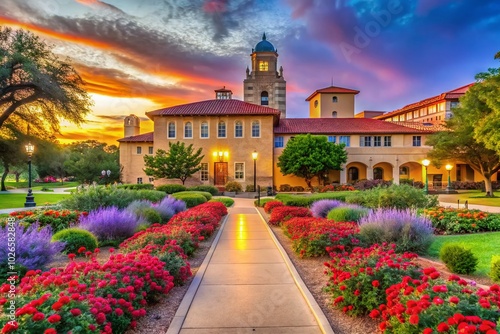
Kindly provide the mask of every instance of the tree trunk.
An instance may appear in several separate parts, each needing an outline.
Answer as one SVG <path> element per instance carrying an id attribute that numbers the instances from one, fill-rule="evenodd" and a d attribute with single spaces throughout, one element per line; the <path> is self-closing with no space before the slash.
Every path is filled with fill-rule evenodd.
<path id="1" fill-rule="evenodd" d="M 306 178 L 305 177 L 305 181 L 308 187 L 311 191 L 312 192 L 314 192 L 314 189 L 311 184 L 312 179 Z"/>
<path id="2" fill-rule="evenodd" d="M 489 177 L 484 176 L 485 182 L 485 186 L 486 196 L 489 197 L 494 197 L 494 195 L 492 185 L 491 176 Z"/>
<path id="3" fill-rule="evenodd" d="M 9 172 L 9 166 L 6 162 L 4 165 L 4 171 L 1 180 L 1 187 L 0 191 L 7 191 L 5 184 L 5 181 L 7 176 Z"/>
<path id="4" fill-rule="evenodd" d="M 19 183 L 19 181 L 21 173 L 17 171 L 14 172 L 15 176 L 16 183 Z"/>

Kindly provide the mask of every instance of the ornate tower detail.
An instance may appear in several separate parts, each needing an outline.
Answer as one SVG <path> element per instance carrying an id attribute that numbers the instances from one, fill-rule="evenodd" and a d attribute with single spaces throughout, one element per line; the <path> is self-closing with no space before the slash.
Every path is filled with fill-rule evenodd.
<path id="1" fill-rule="evenodd" d="M 124 122 L 124 137 L 126 137 L 135 136 L 140 134 L 140 119 L 136 115 L 130 114 L 129 116 L 125 117 Z"/>
<path id="2" fill-rule="evenodd" d="M 286 118 L 286 82 L 283 77 L 283 69 L 281 66 L 278 71 L 277 61 L 278 55 L 277 51 L 271 43 L 267 41 L 264 33 L 261 40 L 252 51 L 251 57 L 252 65 L 251 72 L 247 67 L 246 74 L 246 79 L 244 79 L 244 101 L 250 103 L 272 107 L 281 111 L 281 118 Z"/>

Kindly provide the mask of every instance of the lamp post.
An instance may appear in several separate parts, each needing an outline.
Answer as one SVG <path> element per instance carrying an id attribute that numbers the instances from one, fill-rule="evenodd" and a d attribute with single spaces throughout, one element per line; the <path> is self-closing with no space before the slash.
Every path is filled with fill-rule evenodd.
<path id="1" fill-rule="evenodd" d="M 449 164 L 448 163 L 445 167 L 448 172 L 448 181 L 446 189 L 446 192 L 449 193 L 452 191 L 451 186 L 451 182 L 450 173 L 453 167 L 453 165 Z"/>
<path id="2" fill-rule="evenodd" d="M 252 152 L 252 156 L 254 163 L 254 170 L 253 187 L 255 193 L 257 191 L 256 184 L 256 162 L 258 155 L 257 151 L 255 149 L 253 153 Z"/>
<path id="3" fill-rule="evenodd" d="M 28 169 L 29 167 L 28 174 L 28 193 L 26 197 L 26 201 L 24 205 L 26 207 L 34 207 L 37 205 L 34 201 L 34 196 L 32 192 L 32 160 L 31 162 L 33 151 L 34 153 L 34 145 L 29 142 L 26 146 L 25 144 L 25 149 L 28 155 Z"/>
<path id="4" fill-rule="evenodd" d="M 103 180 L 104 178 L 104 182 L 106 185 L 106 180 L 105 178 L 107 175 L 108 179 L 109 182 L 109 178 L 111 174 L 111 172 L 108 168 L 107 172 L 106 170 L 102 170 L 101 173 Z"/>
<path id="5" fill-rule="evenodd" d="M 428 194 L 428 184 L 427 169 L 430 164 L 430 161 L 428 159 L 424 159 L 422 162 L 422 164 L 425 168 L 425 172 L 424 176 L 425 180 L 425 186 L 424 188 L 425 194 Z"/>

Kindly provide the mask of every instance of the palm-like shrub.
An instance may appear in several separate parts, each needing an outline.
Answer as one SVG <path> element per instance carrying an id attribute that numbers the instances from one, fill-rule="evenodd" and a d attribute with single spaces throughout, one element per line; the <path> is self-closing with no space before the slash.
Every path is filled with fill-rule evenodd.
<path id="1" fill-rule="evenodd" d="M 414 252 L 422 254 L 426 251 L 432 242 L 433 238 L 433 228 L 429 219 L 425 217 L 419 216 L 413 211 L 409 209 L 404 210 L 392 209 L 379 209 L 370 212 L 368 215 L 359 220 L 361 238 L 371 244 L 387 242 L 396 244 L 396 251 L 401 252 Z"/>
<path id="2" fill-rule="evenodd" d="M 345 203 L 341 201 L 337 200 L 329 199 L 325 199 L 314 202 L 311 206 L 310 209 L 314 217 L 322 218 L 326 218 L 327 215 L 329 211 L 335 208 L 345 205 Z"/>

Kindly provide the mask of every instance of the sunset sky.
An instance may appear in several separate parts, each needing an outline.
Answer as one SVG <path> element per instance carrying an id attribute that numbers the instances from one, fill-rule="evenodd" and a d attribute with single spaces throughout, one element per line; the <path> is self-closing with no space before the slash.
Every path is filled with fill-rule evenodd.
<path id="1" fill-rule="evenodd" d="M 151 131 L 153 123 L 145 118 L 145 112 L 162 107 L 214 98 L 214 90 L 225 86 L 233 90 L 234 98 L 241 99 L 245 70 L 250 64 L 250 53 L 264 32 L 277 49 L 287 85 L 287 117 L 308 117 L 308 108 L 305 99 L 316 89 L 334 85 L 362 91 L 356 98 L 356 112 L 364 110 L 394 110 L 408 104 L 472 82 L 475 74 L 500 65 L 493 57 L 500 49 L 500 2 L 493 0 L 422 0 L 418 1 L 370 0 L 141 0 L 1 0 L 0 5 L 0 25 L 27 29 L 45 39 L 61 57 L 68 57 L 87 83 L 87 88 L 94 101 L 93 114 L 82 128 L 63 123 L 61 141 L 93 139 L 116 144 L 115 140 L 122 137 L 122 118 L 133 112 L 143 119 L 142 132 Z"/>

